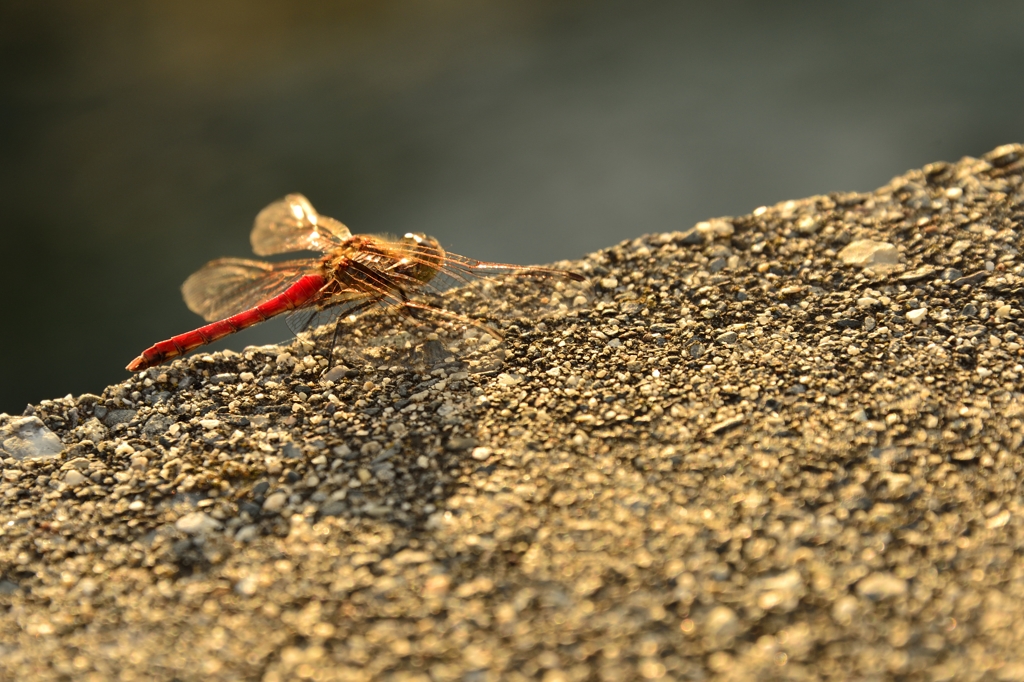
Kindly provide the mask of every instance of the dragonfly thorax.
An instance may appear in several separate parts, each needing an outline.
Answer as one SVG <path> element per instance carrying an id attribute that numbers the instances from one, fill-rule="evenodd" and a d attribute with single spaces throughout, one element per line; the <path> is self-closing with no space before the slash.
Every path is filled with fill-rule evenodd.
<path id="1" fill-rule="evenodd" d="M 366 235 L 355 235 L 347 239 L 340 248 L 325 256 L 320 263 L 326 278 L 335 282 L 342 289 L 384 294 L 399 290 L 415 289 L 431 281 L 444 267 L 446 256 L 445 252 L 436 239 L 422 234 L 409 233 L 398 240 Z"/>

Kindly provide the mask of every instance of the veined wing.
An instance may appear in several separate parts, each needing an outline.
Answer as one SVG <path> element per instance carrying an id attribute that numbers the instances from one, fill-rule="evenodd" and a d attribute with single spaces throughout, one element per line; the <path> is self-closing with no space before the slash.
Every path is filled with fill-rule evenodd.
<path id="1" fill-rule="evenodd" d="M 234 258 L 222 258 L 210 262 L 189 277 L 182 286 L 183 296 L 188 308 L 208 321 L 216 321 L 253 307 L 280 293 L 304 275 L 317 273 L 320 263 L 314 259 L 288 261 L 279 263 L 268 263 L 260 261 Z"/>
<path id="2" fill-rule="evenodd" d="M 419 265 L 421 270 L 431 274 L 417 274 L 421 279 L 419 286 L 413 281 L 402 282 L 410 290 L 418 289 L 428 293 L 440 294 L 452 289 L 466 286 L 478 281 L 495 281 L 506 277 L 527 278 L 581 282 L 585 280 L 583 276 L 573 271 L 533 266 L 526 266 L 477 260 L 441 250 L 434 239 L 426 238 L 408 247 L 405 259 Z M 398 272 L 390 272 L 400 283 L 402 279 Z"/>
<path id="3" fill-rule="evenodd" d="M 319 215 L 306 198 L 300 194 L 291 194 L 268 205 L 257 215 L 251 235 L 252 250 L 258 255 L 267 255 L 306 250 L 323 252 L 335 247 L 351 234 L 346 226 L 333 218 Z"/>
<path id="4" fill-rule="evenodd" d="M 434 287 L 440 291 L 470 283 L 474 278 L 489 279 L 496 276 L 506 276 L 581 282 L 585 282 L 585 277 L 574 271 L 535 266 L 528 266 L 482 261 L 447 252 Z"/>

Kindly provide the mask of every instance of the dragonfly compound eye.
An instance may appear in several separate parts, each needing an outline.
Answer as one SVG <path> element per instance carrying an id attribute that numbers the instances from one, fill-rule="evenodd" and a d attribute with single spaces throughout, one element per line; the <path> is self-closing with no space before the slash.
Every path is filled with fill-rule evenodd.
<path id="1" fill-rule="evenodd" d="M 442 268 L 445 262 L 445 252 L 436 239 L 419 233 L 408 233 L 399 241 L 408 251 L 407 261 L 401 266 L 407 276 L 420 282 L 426 283 L 433 279 Z"/>

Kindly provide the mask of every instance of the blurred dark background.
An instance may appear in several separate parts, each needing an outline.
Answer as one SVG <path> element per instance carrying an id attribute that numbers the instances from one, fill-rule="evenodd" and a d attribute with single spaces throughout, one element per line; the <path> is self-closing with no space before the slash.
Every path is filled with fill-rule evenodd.
<path id="1" fill-rule="evenodd" d="M 60 0 L 6 0 L 0 7 L 0 292 L 0 411 L 20 413 L 28 401 L 101 389 L 128 376 L 123 366 L 148 345 L 200 324 L 180 300 L 179 283 L 214 256 L 247 256 L 250 221 L 264 205 L 290 191 L 302 191 L 323 213 L 339 218 L 358 232 L 427 232 L 460 254 L 532 264 L 574 257 L 643 233 L 683 229 L 706 217 L 746 213 L 759 205 L 837 190 L 871 190 L 910 167 L 982 153 L 999 144 L 1024 139 L 1024 2 L 662 2 L 629 3 L 532 1 L 300 2 L 285 0 L 91 2 Z M 271 323 L 229 340 L 233 348 L 288 338 L 284 325 Z"/>

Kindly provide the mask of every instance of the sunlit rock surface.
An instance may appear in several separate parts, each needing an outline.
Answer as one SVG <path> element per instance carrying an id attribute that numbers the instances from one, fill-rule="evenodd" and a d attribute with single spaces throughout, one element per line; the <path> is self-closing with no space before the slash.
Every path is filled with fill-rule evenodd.
<path id="1" fill-rule="evenodd" d="M 1024 148 L 1006 145 L 982 157 L 908 172 L 873 193 L 810 197 L 619 244 L 572 265 L 594 282 L 587 293 L 510 286 L 475 311 L 505 330 L 505 347 L 474 371 L 458 354 L 421 355 L 413 365 L 349 355 L 324 384 L 322 360 L 304 344 L 190 358 L 134 376 L 102 393 L 34 405 L 29 437 L 20 417 L 0 417 L 5 440 L 0 507 L 0 670 L 11 679 L 466 679 L 1024 679 L 1024 511 L 1020 497 L 1024 409 L 1021 387 L 1022 244 Z M 854 259 L 848 247 L 858 243 L 885 245 Z M 34 455 L 18 448 L 44 443 Z"/>

